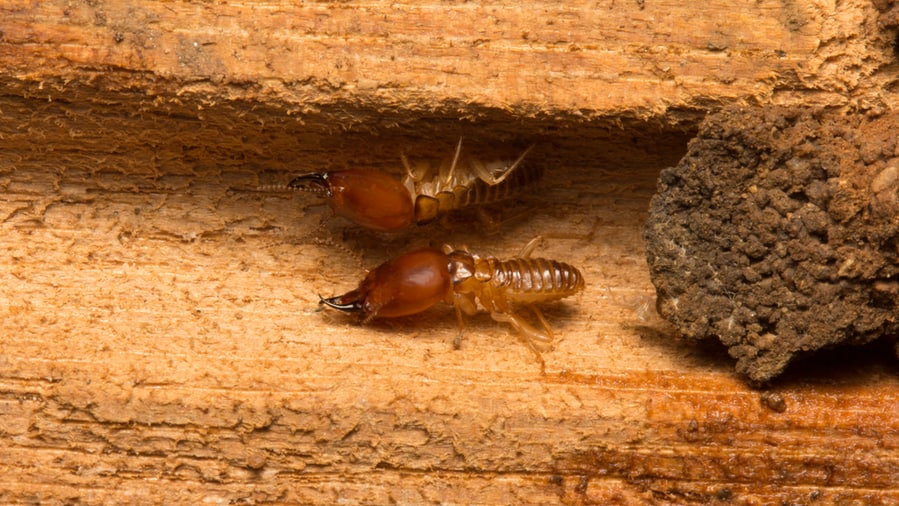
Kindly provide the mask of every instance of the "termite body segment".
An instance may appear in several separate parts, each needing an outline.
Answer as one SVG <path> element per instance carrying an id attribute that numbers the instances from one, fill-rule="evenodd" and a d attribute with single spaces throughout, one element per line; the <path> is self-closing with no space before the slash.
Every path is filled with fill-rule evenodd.
<path id="1" fill-rule="evenodd" d="M 377 317 L 392 317 L 418 314 L 442 301 L 454 306 L 461 332 L 463 327 L 463 314 L 474 315 L 481 305 L 494 320 L 511 324 L 542 363 L 540 350 L 552 341 L 553 335 L 548 323 L 535 304 L 553 301 L 574 295 L 584 288 L 584 279 L 578 269 L 566 263 L 548 259 L 529 257 L 536 241 L 531 241 L 517 258 L 502 260 L 492 257 L 480 257 L 465 250 L 454 250 L 447 246 L 442 250 L 427 248 L 407 253 L 385 263 L 370 272 L 355 290 L 339 296 L 321 299 L 321 303 L 341 311 L 362 313 L 365 322 Z M 514 312 L 515 305 L 528 307 L 535 315 L 540 325 L 534 325 Z"/>
<path id="2" fill-rule="evenodd" d="M 313 193 L 326 198 L 335 213 L 368 228 L 383 231 L 398 231 L 414 223 L 421 224 L 429 222 L 450 211 L 473 205 L 493 203 L 510 198 L 525 187 L 537 181 L 542 174 L 536 166 L 522 166 L 522 161 L 531 148 L 529 148 L 513 162 L 500 162 L 484 163 L 471 157 L 461 156 L 461 139 L 453 157 L 442 162 L 435 172 L 426 164 L 412 166 L 406 157 L 401 157 L 407 172 L 401 183 L 385 173 L 352 169 L 301 175 L 290 181 L 289 188 Z"/>
<path id="3" fill-rule="evenodd" d="M 534 164 L 523 164 L 523 160 L 533 147 L 528 147 L 515 161 L 500 161 L 485 163 L 473 157 L 461 155 L 462 140 L 460 139 L 453 157 L 442 161 L 435 171 L 428 163 L 418 164 L 414 167 L 404 155 L 402 159 L 407 174 L 401 182 L 414 197 L 415 221 L 420 224 L 427 223 L 450 211 L 474 205 L 489 204 L 509 199 L 526 187 L 536 183 L 542 175 L 540 167 Z"/>

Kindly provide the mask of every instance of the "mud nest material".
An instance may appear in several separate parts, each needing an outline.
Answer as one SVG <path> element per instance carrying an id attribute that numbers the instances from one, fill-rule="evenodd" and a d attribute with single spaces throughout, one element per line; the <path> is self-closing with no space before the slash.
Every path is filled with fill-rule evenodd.
<path id="1" fill-rule="evenodd" d="M 737 360 L 737 370 L 756 382 L 765 382 L 778 375 L 797 354 L 842 344 L 859 344 L 899 333 L 899 283 L 897 257 L 899 222 L 899 114 L 875 118 L 797 109 L 768 108 L 761 110 L 726 110 L 707 118 L 680 164 L 661 173 L 658 194 L 653 198 L 645 235 L 648 260 L 660 315 L 675 324 L 682 336 L 697 339 L 717 337 Z"/>

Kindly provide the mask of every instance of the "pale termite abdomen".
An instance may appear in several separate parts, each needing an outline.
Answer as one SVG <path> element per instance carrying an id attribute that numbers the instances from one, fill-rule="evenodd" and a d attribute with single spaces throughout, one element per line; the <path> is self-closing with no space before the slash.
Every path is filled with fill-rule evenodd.
<path id="1" fill-rule="evenodd" d="M 573 295 L 584 287 L 584 280 L 579 270 L 569 264 L 549 259 L 539 258 L 516 258 L 502 261 L 494 259 L 490 263 L 492 274 L 491 284 L 495 287 L 504 290 L 508 299 L 518 302 L 531 303 L 556 300 Z"/>
<path id="2" fill-rule="evenodd" d="M 532 148 L 528 148 L 518 159 L 513 161 L 485 163 L 472 157 L 458 156 L 461 143 L 450 165 L 444 163 L 437 171 L 431 171 L 426 164 L 418 170 L 413 170 L 406 160 L 407 176 L 403 181 L 413 198 L 415 221 L 420 224 L 427 223 L 451 211 L 471 206 L 490 204 L 507 200 L 539 181 L 543 172 L 541 164 L 523 164 L 524 157 Z"/>
<path id="3" fill-rule="evenodd" d="M 493 185 L 479 179 L 475 180 L 470 186 L 461 188 L 457 187 L 453 204 L 453 208 L 447 210 L 463 208 L 468 206 L 490 204 L 510 199 L 514 197 L 525 189 L 536 184 L 542 176 L 542 167 L 536 164 L 523 164 L 512 172 L 503 182 Z"/>

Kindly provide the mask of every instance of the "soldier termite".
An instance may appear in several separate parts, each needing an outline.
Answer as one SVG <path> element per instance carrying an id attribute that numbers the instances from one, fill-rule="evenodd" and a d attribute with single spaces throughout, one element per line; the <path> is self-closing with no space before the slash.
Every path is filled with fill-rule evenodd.
<path id="1" fill-rule="evenodd" d="M 389 318 L 417 314 L 441 302 L 454 306 L 460 330 L 459 340 L 464 326 L 462 314 L 473 315 L 478 311 L 479 303 L 496 321 L 508 323 L 518 331 L 526 345 L 533 351 L 542 367 L 544 363 L 541 354 L 553 340 L 553 334 L 545 317 L 535 304 L 553 301 L 574 295 L 585 287 L 583 276 L 577 268 L 562 262 L 529 256 L 541 237 L 537 237 L 528 243 L 516 258 L 505 260 L 475 255 L 464 249 L 457 250 L 445 245 L 442 250 L 425 248 L 406 253 L 384 263 L 368 273 L 357 288 L 345 294 L 329 298 L 321 298 L 320 303 L 340 311 L 361 313 L 364 323 L 374 318 Z M 534 314 L 540 326 L 535 326 L 517 314 L 513 308 L 516 304 L 528 307 Z"/>
<path id="2" fill-rule="evenodd" d="M 300 175 L 291 180 L 287 188 L 310 192 L 326 198 L 334 213 L 368 228 L 381 231 L 397 231 L 410 225 L 427 223 L 450 211 L 473 205 L 493 203 L 510 198 L 522 189 L 536 182 L 542 174 L 538 166 L 521 163 L 534 146 L 525 150 L 516 160 L 485 163 L 475 158 L 461 155 L 462 141 L 460 138 L 453 157 L 442 161 L 435 173 L 428 164 L 412 165 L 403 154 L 402 159 L 407 174 L 400 182 L 387 174 L 369 170 L 351 169 Z"/>

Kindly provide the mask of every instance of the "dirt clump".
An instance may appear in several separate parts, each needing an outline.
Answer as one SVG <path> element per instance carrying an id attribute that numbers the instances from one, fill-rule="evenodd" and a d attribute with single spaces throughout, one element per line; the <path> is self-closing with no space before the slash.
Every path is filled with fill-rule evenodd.
<path id="1" fill-rule="evenodd" d="M 771 107 L 760 109 L 728 109 L 707 118 L 679 165 L 662 171 L 645 230 L 647 255 L 660 314 L 676 325 L 681 335 L 695 339 L 718 338 L 737 361 L 737 370 L 755 382 L 765 382 L 780 374 L 796 355 L 842 344 L 862 344 L 881 337 L 899 335 L 899 265 L 896 258 L 899 247 L 899 114 L 869 117 L 806 109 Z"/>

